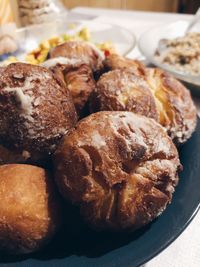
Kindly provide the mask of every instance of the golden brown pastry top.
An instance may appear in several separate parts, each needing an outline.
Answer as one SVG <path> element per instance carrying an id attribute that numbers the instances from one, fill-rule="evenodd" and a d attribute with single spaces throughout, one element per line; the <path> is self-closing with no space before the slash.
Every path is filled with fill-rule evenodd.
<path id="1" fill-rule="evenodd" d="M 159 120 L 160 124 L 164 126 L 175 143 L 184 143 L 191 135 L 195 129 L 197 121 L 197 115 L 196 108 L 192 100 L 190 92 L 186 89 L 184 85 L 176 79 L 167 73 L 159 69 L 147 68 L 145 72 L 146 79 L 155 98 L 157 108 L 159 115 Z"/>
<path id="2" fill-rule="evenodd" d="M 64 43 L 57 46 L 50 51 L 50 58 L 63 57 L 65 57 L 69 59 L 74 59 L 74 61 L 80 61 L 88 65 L 92 68 L 92 70 L 96 72 L 100 71 L 103 67 L 103 59 L 104 59 L 103 55 L 100 50 L 90 43 L 82 41 L 69 41 Z"/>
<path id="3" fill-rule="evenodd" d="M 90 95 L 94 90 L 96 86 L 96 83 L 93 77 L 93 74 L 91 69 L 88 65 L 80 63 L 73 64 L 67 63 L 69 64 L 56 64 L 56 66 L 50 68 L 53 73 L 58 76 L 62 79 L 70 93 L 77 112 L 79 116 L 83 116 L 84 114 L 84 110 L 88 104 L 88 100 L 90 96 Z"/>
<path id="4" fill-rule="evenodd" d="M 44 67 L 21 63 L 14 63 L 7 66 L 0 74 L 0 141 L 9 148 L 9 147 L 21 152 L 25 151 L 29 153 L 29 157 L 35 160 L 41 157 L 45 157 L 50 153 L 55 150 L 56 145 L 61 137 L 76 123 L 77 117 L 75 109 L 68 91 L 62 81 L 60 80 Z"/>
<path id="5" fill-rule="evenodd" d="M 90 108 L 92 112 L 99 111 L 109 110 L 118 111 L 131 111 L 136 113 L 142 115 L 158 120 L 158 113 L 156 107 L 154 98 L 151 92 L 149 84 L 141 77 L 137 76 L 131 72 L 121 69 L 117 69 L 103 74 L 100 78 L 90 100 Z"/>
<path id="6" fill-rule="evenodd" d="M 128 229 L 132 230 L 140 227 L 148 223 L 160 214 L 171 200 L 172 194 L 178 181 L 177 173 L 180 168 L 180 164 L 176 148 L 162 127 L 151 119 L 128 112 L 99 112 L 89 116 L 78 123 L 75 129 L 71 130 L 69 134 L 64 137 L 55 154 L 54 160 L 54 164 L 56 172 L 56 181 L 63 196 L 72 202 L 80 206 L 82 213 L 87 221 L 94 227 L 100 229 L 108 229 L 121 230 Z"/>

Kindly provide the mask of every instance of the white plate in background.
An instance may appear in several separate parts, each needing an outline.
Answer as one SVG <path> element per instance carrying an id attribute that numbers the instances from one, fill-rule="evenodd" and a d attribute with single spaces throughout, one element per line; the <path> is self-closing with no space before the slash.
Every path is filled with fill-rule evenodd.
<path id="1" fill-rule="evenodd" d="M 155 57 L 155 52 L 158 46 L 159 41 L 162 39 L 172 39 L 186 35 L 185 34 L 185 32 L 189 23 L 189 21 L 180 20 L 169 24 L 161 24 L 150 29 L 144 33 L 142 35 L 139 40 L 138 46 L 142 54 L 144 55 L 148 62 L 169 72 L 175 76 L 177 78 L 183 81 L 192 86 L 192 89 L 198 89 L 199 92 L 200 90 L 200 77 L 198 76 L 187 74 L 187 73 L 176 70 L 168 65 L 158 62 Z M 200 22 L 194 26 L 195 27 L 191 30 L 195 32 L 200 32 Z"/>

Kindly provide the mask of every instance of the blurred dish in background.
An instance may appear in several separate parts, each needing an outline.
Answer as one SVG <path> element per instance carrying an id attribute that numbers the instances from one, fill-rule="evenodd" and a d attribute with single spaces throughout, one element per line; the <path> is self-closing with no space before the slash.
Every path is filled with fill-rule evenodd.
<path id="1" fill-rule="evenodd" d="M 199 44 L 197 39 L 194 40 L 198 43 L 194 44 L 193 40 L 185 40 L 184 36 L 189 23 L 188 21 L 177 21 L 170 24 L 164 24 L 154 27 L 146 32 L 142 35 L 139 41 L 139 46 L 140 50 L 149 62 L 169 72 L 181 80 L 190 84 L 195 88 L 198 88 L 200 84 L 200 76 L 198 73 L 194 73 L 193 67 L 191 63 L 193 62 L 191 58 L 192 48 L 198 50 L 195 54 L 193 60 L 199 60 L 200 51 L 199 50 Z M 199 38 L 200 32 L 200 23 L 197 23 L 191 31 L 197 33 L 195 34 L 190 33 L 188 36 L 194 38 Z M 181 62 L 186 64 L 185 69 L 182 65 Z M 175 57 L 171 54 L 171 55 L 166 53 L 175 53 Z M 163 50 L 160 42 L 159 41 L 163 42 Z M 186 50 L 190 59 L 185 58 L 187 57 Z M 168 39 L 165 42 L 160 40 Z M 186 43 L 181 44 L 183 40 Z M 176 45 L 178 50 L 176 52 Z M 188 44 L 189 41 L 192 44 Z M 159 46 L 159 51 L 157 50 Z"/>
<path id="2" fill-rule="evenodd" d="M 43 23 L 49 21 L 59 15 L 66 12 L 65 8 L 60 0 L 18 0 L 19 16 L 20 16 L 21 24 L 22 26 L 26 26 L 32 24 L 38 24 Z"/>
<path id="3" fill-rule="evenodd" d="M 12 62 L 20 61 L 24 61 L 29 63 L 36 64 L 42 63 L 47 57 L 49 50 L 57 45 L 69 40 L 85 40 L 93 43 L 101 50 L 107 55 L 114 50 L 119 53 L 123 55 L 127 54 L 135 47 L 136 41 L 135 36 L 127 30 L 118 26 L 92 21 L 69 21 L 66 19 L 62 19 L 49 23 L 41 24 L 19 29 L 16 32 L 19 45 L 19 50 L 13 56 L 8 58 L 4 63 L 6 64 Z"/>
<path id="4" fill-rule="evenodd" d="M 12 53 L 16 51 L 17 50 L 16 35 L 15 30 L 16 32 L 16 26 L 14 18 L 14 15 L 12 11 L 12 7 L 10 1 L 8 0 L 1 0 L 0 11 L 0 56 L 6 54 L 7 57 L 9 53 Z"/>
<path id="5" fill-rule="evenodd" d="M 169 39 L 161 39 L 159 43 L 158 47 L 155 53 L 155 59 L 161 63 L 166 64 L 175 69 L 180 71 L 185 72 L 191 75 L 200 75 L 200 33 L 196 32 L 190 32 L 192 33 L 187 33 L 185 36 L 176 38 L 171 40 Z"/>

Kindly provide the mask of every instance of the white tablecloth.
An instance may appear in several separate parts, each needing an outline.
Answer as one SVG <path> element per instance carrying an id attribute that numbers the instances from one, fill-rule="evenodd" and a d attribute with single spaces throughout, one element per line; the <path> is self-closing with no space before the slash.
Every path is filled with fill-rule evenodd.
<path id="1" fill-rule="evenodd" d="M 197 215 L 192 222 L 184 232 L 166 249 L 156 257 L 147 263 L 144 267 L 200 267 L 200 211 Z M 137 38 L 145 31 L 153 26 L 162 22 L 171 22 L 179 19 L 190 20 L 192 15 L 184 15 L 168 13 L 139 12 L 129 11 L 110 10 L 106 9 L 86 8 L 74 8 L 73 12 L 89 15 L 96 16 L 95 20 L 100 21 L 107 23 L 117 24 L 126 28 L 133 32 Z M 141 58 L 141 55 L 138 49 L 136 47 L 129 55 L 129 57 L 137 58 Z M 200 101 L 197 97 L 195 101 L 198 107 L 199 115 L 200 113 Z"/>

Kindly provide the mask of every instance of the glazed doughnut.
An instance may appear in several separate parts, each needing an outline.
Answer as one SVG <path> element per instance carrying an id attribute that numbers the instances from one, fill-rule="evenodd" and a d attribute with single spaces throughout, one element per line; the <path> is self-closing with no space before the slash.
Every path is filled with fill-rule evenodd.
<path id="1" fill-rule="evenodd" d="M 90 43 L 82 41 L 68 41 L 64 43 L 57 46 L 50 51 L 50 58 L 63 57 L 70 59 L 78 60 L 90 66 L 94 72 L 98 72 L 97 73 L 101 71 L 103 67 L 103 63 L 104 57 L 102 52 L 93 45 Z"/>
<path id="2" fill-rule="evenodd" d="M 0 73 L 0 143 L 8 149 L 13 150 L 17 153 L 26 154 L 30 162 L 40 162 L 41 159 L 46 159 L 55 149 L 57 144 L 61 138 L 69 129 L 75 125 L 77 118 L 75 108 L 70 95 L 64 84 L 46 68 L 39 66 L 21 63 L 14 63 L 5 67 L 4 71 Z"/>
<path id="3" fill-rule="evenodd" d="M 55 189 L 53 182 L 44 169 L 35 166 L 19 164 L 9 164 L 0 166 L 0 202 L 4 204 L 0 204 L 0 249 L 13 254 L 29 253 L 37 250 L 43 247 L 53 236 L 58 229 L 62 221 L 61 212 L 60 200 Z"/>
<path id="4" fill-rule="evenodd" d="M 155 101 L 149 85 L 143 78 L 135 75 L 131 72 L 121 69 L 117 69 L 103 74 L 97 82 L 97 86 L 90 98 L 90 112 L 103 111 L 131 111 L 135 113 L 149 117 L 158 120 L 158 113 L 156 107 Z"/>
<path id="5" fill-rule="evenodd" d="M 144 75 L 145 71 L 145 67 L 143 63 L 141 61 L 137 60 L 129 59 L 119 55 L 120 54 L 110 54 L 104 61 L 104 65 L 106 70 L 109 71 L 109 70 L 122 69 L 128 69 L 128 71 L 133 73 L 137 75 Z"/>
<path id="6" fill-rule="evenodd" d="M 152 119 L 129 112 L 113 112 L 100 112 L 92 114 L 79 122 L 73 130 L 67 135 L 63 139 L 55 153 L 54 158 L 55 175 L 57 184 L 62 195 L 74 204 L 79 206 L 82 214 L 87 222 L 95 229 L 124 230 L 134 230 L 141 227 L 154 219 L 163 212 L 167 204 L 171 202 L 172 196 L 174 189 L 178 182 L 178 172 L 181 168 L 177 150 L 173 143 L 162 126 L 161 126 Z"/>

